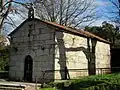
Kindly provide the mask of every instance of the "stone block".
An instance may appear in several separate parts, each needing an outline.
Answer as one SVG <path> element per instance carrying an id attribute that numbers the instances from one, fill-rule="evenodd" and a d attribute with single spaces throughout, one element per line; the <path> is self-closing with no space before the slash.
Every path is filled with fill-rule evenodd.
<path id="1" fill-rule="evenodd" d="M 24 37 L 21 37 L 21 42 L 24 42 Z"/>
<path id="2" fill-rule="evenodd" d="M 30 41 L 33 41 L 33 35 L 30 36 Z M 28 36 L 28 38 L 29 38 L 29 37 Z"/>
<path id="3" fill-rule="evenodd" d="M 39 30 L 37 29 L 33 31 L 36 33 L 34 34 L 39 35 Z"/>
<path id="4" fill-rule="evenodd" d="M 37 51 L 36 49 L 36 54 L 37 56 L 44 55 L 44 51 L 40 49 L 38 49 Z"/>
<path id="5" fill-rule="evenodd" d="M 33 32 L 32 30 L 32 35 L 35 35 L 36 34 L 36 30 L 34 30 Z"/>
<path id="6" fill-rule="evenodd" d="M 55 54 L 55 49 L 51 48 L 49 50 L 50 55 L 51 54 Z"/>
<path id="7" fill-rule="evenodd" d="M 22 80 L 24 76 L 24 71 L 20 72 L 22 71 L 17 71 L 16 74 L 16 79 L 22 81 Z"/>
<path id="8" fill-rule="evenodd" d="M 17 42 L 17 38 L 15 36 L 13 39 L 13 42 Z"/>
<path id="9" fill-rule="evenodd" d="M 50 33 L 50 39 L 54 39 L 55 37 L 55 33 Z"/>
<path id="10" fill-rule="evenodd" d="M 10 70 L 9 73 L 10 77 L 15 77 L 16 75 L 15 76 L 15 71 Z"/>
<path id="11" fill-rule="evenodd" d="M 19 67 L 19 71 L 24 72 L 24 62 L 21 62 Z"/>
<path id="12" fill-rule="evenodd" d="M 64 46 L 60 46 L 59 51 L 60 54 L 65 54 L 66 51 Z"/>
<path id="13" fill-rule="evenodd" d="M 61 79 L 61 75 L 59 71 L 56 71 L 55 74 L 55 79 Z"/>
<path id="14" fill-rule="evenodd" d="M 45 46 L 45 40 L 40 40 L 39 45 L 43 46 L 44 44 Z M 40 46 L 40 48 L 41 48 L 41 47 Z"/>
<path id="15" fill-rule="evenodd" d="M 33 41 L 35 42 L 32 42 L 34 46 L 34 47 L 38 47 L 39 44 L 38 41 Z"/>
<path id="16" fill-rule="evenodd" d="M 47 44 L 43 46 L 47 49 L 50 49 L 51 47 L 51 45 Z"/>
<path id="17" fill-rule="evenodd" d="M 10 66 L 10 71 L 15 71 L 16 72 L 18 68 L 14 65 L 15 66 Z"/>
<path id="18" fill-rule="evenodd" d="M 41 34 L 41 30 L 44 28 L 38 28 L 38 32 L 39 30 L 38 34 L 40 35 Z"/>
<path id="19" fill-rule="evenodd" d="M 50 38 L 50 34 L 40 34 L 39 39 L 40 40 L 49 40 Z"/>
<path id="20" fill-rule="evenodd" d="M 34 61 L 37 62 L 42 62 L 43 58 L 43 56 L 42 56 L 38 55 L 40 56 L 35 56 Z"/>
<path id="21" fill-rule="evenodd" d="M 44 52 L 44 55 L 49 55 L 50 53 L 49 54 L 49 49 L 45 48 L 43 52 Z"/>
<path id="22" fill-rule="evenodd" d="M 64 37 L 63 32 L 56 32 L 55 35 L 57 39 L 63 39 L 63 35 Z"/>
<path id="23" fill-rule="evenodd" d="M 33 40 L 37 40 L 37 35 L 33 35 Z"/>
<path id="24" fill-rule="evenodd" d="M 11 59 L 9 62 L 10 66 L 14 66 L 16 62 L 14 62 L 16 61 Z"/>
<path id="25" fill-rule="evenodd" d="M 32 50 L 30 53 L 31 57 L 34 58 L 35 56 L 35 51 Z"/>
<path id="26" fill-rule="evenodd" d="M 47 40 L 46 39 L 45 44 L 55 44 L 55 41 L 53 40 Z"/>
<path id="27" fill-rule="evenodd" d="M 48 55 L 44 56 L 44 61 L 47 62 L 53 62 L 54 61 L 54 57 L 51 53 L 51 55 Z"/>
<path id="28" fill-rule="evenodd" d="M 24 37 L 24 42 L 28 41 L 29 39 L 29 37 L 25 36 Z"/>
<path id="29" fill-rule="evenodd" d="M 23 32 L 21 32 L 21 36 L 25 36 L 25 33 Z"/>
<path id="30" fill-rule="evenodd" d="M 39 40 L 39 35 L 37 35 L 37 40 Z"/>
<path id="31" fill-rule="evenodd" d="M 54 32 L 55 32 L 55 31 L 47 27 L 42 29 L 41 30 L 41 34 L 49 33 Z"/>

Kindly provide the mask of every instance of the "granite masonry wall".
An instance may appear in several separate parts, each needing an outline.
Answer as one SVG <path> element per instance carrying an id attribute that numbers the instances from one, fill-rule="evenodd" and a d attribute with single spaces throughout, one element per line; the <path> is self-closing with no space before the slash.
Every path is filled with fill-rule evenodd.
<path id="1" fill-rule="evenodd" d="M 70 78 L 76 77 L 79 76 L 84 76 L 88 75 L 88 62 L 92 52 L 93 53 L 92 58 L 94 58 L 94 63 L 96 68 L 110 68 L 110 45 L 106 43 L 98 41 L 96 41 L 93 45 L 93 40 L 89 38 L 82 37 L 68 33 L 64 32 L 59 32 L 59 30 L 54 30 L 55 28 L 39 21 L 27 21 L 29 22 L 23 24 L 22 27 L 16 29 L 18 29 L 11 37 L 10 59 L 10 66 L 9 75 L 12 80 L 16 80 L 23 81 L 24 77 L 24 64 L 26 56 L 30 55 L 33 61 L 32 76 L 32 81 L 36 81 L 42 82 L 48 80 L 61 79 L 65 79 L 65 71 L 64 73 L 65 66 L 68 70 L 68 74 Z M 101 73 L 99 70 L 96 70 L 96 74 Z M 87 69 L 82 71 L 78 69 Z M 79 71 L 74 70 L 72 69 L 76 69 Z M 106 73 L 108 72 L 103 72 Z"/>
<path id="2" fill-rule="evenodd" d="M 91 47 L 89 47 L 92 54 L 92 48 L 95 48 L 94 52 L 94 57 L 91 57 L 95 59 L 94 65 L 95 64 L 96 64 L 95 67 L 98 68 L 110 68 L 110 45 L 103 42 L 97 41 L 96 42 L 94 46 L 92 46 L 92 40 L 86 41 L 89 39 L 82 37 L 78 36 L 67 33 L 61 32 L 56 32 L 56 40 L 55 38 L 57 45 L 56 43 L 55 50 L 55 71 L 56 69 L 55 75 L 55 79 L 64 79 L 65 74 L 64 71 L 63 72 L 59 72 L 59 70 L 61 70 L 67 67 L 68 71 L 68 73 L 67 77 L 69 78 L 73 78 L 79 76 L 84 76 L 88 75 L 88 61 L 91 54 L 90 53 L 88 50 L 88 41 L 90 46 Z M 96 69 L 96 74 L 100 74 L 103 73 L 103 71 L 101 72 L 100 70 L 102 69 Z M 104 71 L 105 74 L 106 73 L 110 72 L 110 69 L 107 70 L 109 71 Z M 79 70 L 79 69 L 83 69 L 84 70 Z"/>
<path id="3" fill-rule="evenodd" d="M 46 79 L 52 79 L 54 78 L 54 74 L 52 73 L 48 73 L 46 76 L 45 74 L 44 76 L 44 71 L 49 70 L 53 70 L 54 68 L 54 35 L 54 30 L 53 30 L 46 25 L 41 22 L 37 21 L 30 21 L 26 23 L 21 27 L 19 29 L 16 33 L 11 36 L 11 41 L 10 58 L 10 66 L 9 75 L 12 80 L 17 80 L 22 81 L 24 78 L 24 64 L 26 56 L 29 55 L 32 57 L 33 61 L 32 76 L 32 80 L 34 81 L 36 80 L 41 82 L 44 77 L 45 76 Z"/>
<path id="4" fill-rule="evenodd" d="M 96 68 L 105 68 L 107 69 L 104 69 L 100 70 L 102 69 L 97 69 L 96 72 L 96 74 L 101 74 L 110 73 L 111 71 L 111 70 L 106 68 L 112 68 L 111 67 L 111 56 L 110 49 L 110 45 L 105 43 L 101 42 L 98 41 L 96 45 L 96 51 L 95 49 L 96 55 L 95 53 L 96 57 Z"/>

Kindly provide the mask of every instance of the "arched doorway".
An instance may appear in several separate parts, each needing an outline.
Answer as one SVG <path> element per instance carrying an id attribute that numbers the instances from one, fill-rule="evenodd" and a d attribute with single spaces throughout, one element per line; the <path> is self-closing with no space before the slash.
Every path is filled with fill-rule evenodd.
<path id="1" fill-rule="evenodd" d="M 27 81 L 31 82 L 32 80 L 32 71 L 33 65 L 33 61 L 30 55 L 29 55 L 27 56 L 26 57 L 24 63 L 24 80 Z"/>

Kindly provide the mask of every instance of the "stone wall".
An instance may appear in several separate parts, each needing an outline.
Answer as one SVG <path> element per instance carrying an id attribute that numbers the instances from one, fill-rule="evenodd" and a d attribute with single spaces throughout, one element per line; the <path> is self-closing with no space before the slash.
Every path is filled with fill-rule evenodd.
<path id="1" fill-rule="evenodd" d="M 74 35 L 67 33 L 60 32 L 56 32 L 56 38 L 55 55 L 55 71 L 56 69 L 55 75 L 55 79 L 64 79 L 65 74 L 63 70 L 63 72 L 61 72 L 62 68 L 64 70 L 65 67 L 67 67 L 69 76 L 71 78 L 79 76 L 84 76 L 88 75 L 88 61 L 90 57 L 94 60 L 96 61 L 91 63 L 94 64 L 95 64 L 96 68 L 110 68 L 110 45 L 103 42 L 97 41 L 94 44 L 93 41 L 95 41 L 87 38 L 86 38 Z M 98 74 L 98 70 L 96 70 L 97 75 Z M 58 46 L 62 44 L 62 46 L 60 47 Z M 95 53 L 92 53 L 93 49 Z M 108 72 L 103 72 L 106 73 Z M 89 46 L 88 44 L 89 42 Z M 94 49 L 95 47 L 95 51 Z"/>
<path id="2" fill-rule="evenodd" d="M 10 78 L 14 80 L 18 80 L 22 81 L 24 77 L 24 61 L 26 56 L 29 55 L 32 57 L 33 61 L 33 67 L 32 71 L 33 71 L 32 75 L 32 79 L 34 82 L 37 78 L 38 81 L 40 81 L 44 78 L 49 79 L 53 79 L 54 76 L 53 73 L 45 74 L 44 76 L 44 71 L 49 70 L 53 70 L 54 68 L 54 42 L 54 30 L 48 27 L 50 26 L 45 25 L 41 22 L 37 21 L 30 21 L 26 23 L 21 27 L 20 26 L 19 30 L 12 35 L 11 45 L 10 56 L 10 67 L 9 74 Z M 27 35 L 30 34 L 29 36 Z"/>
<path id="3" fill-rule="evenodd" d="M 53 27 L 39 21 L 27 21 L 29 22 L 23 24 L 22 27 L 18 28 L 18 31 L 13 34 L 11 40 L 10 59 L 10 67 L 9 74 L 10 78 L 14 80 L 18 80 L 22 81 L 24 77 L 24 62 L 27 55 L 31 56 L 33 60 L 32 79 L 35 83 L 36 79 L 37 81 L 41 81 L 57 79 L 65 79 L 65 71 L 64 73 L 65 66 L 68 70 L 68 75 L 71 79 L 72 78 L 79 76 L 85 76 L 89 74 L 88 71 L 88 60 L 89 62 L 91 58 L 92 60 L 91 64 L 90 62 L 91 67 L 90 71 L 94 69 L 94 67 L 99 68 L 110 68 L 110 45 L 99 41 L 93 40 L 89 38 L 82 37 L 63 32 L 59 32 L 57 29 L 55 33 L 55 31 Z M 97 70 L 96 73 L 98 74 L 100 71 Z M 46 72 L 44 71 L 48 71 L 51 70 L 50 72 Z"/>
<path id="4" fill-rule="evenodd" d="M 86 72 L 79 72 L 77 73 L 76 71 L 72 70 L 73 69 L 87 69 L 88 67 L 88 62 L 83 50 L 86 50 L 87 48 L 87 39 L 83 37 L 81 37 L 74 35 L 66 33 L 58 32 L 56 34 L 56 40 L 57 44 L 55 50 L 55 70 L 56 70 L 64 69 L 66 65 L 69 70 L 70 68 L 71 70 L 69 72 L 70 78 L 77 77 L 75 76 L 79 76 L 82 75 L 80 76 L 86 75 L 88 74 L 86 70 Z M 61 73 L 58 71 L 56 71 L 55 78 L 56 79 L 61 79 Z M 59 39 L 63 40 L 63 43 L 60 44 L 63 44 L 64 47 L 61 47 L 61 51 L 59 47 L 60 43 L 59 45 L 58 40 Z M 63 62 L 65 65 L 63 65 L 62 69 L 61 67 L 62 65 L 58 62 L 60 62 L 60 59 L 62 63 Z M 66 53 L 64 54 L 64 58 L 66 59 L 61 59 L 62 53 Z M 62 38 L 59 37 L 62 36 Z"/>
<path id="5" fill-rule="evenodd" d="M 110 49 L 110 45 L 105 43 L 101 42 L 98 41 L 96 47 L 96 68 L 98 68 L 98 69 L 96 70 L 96 74 L 100 74 L 103 73 L 102 74 L 106 73 L 110 73 L 111 72 L 110 69 L 106 69 L 109 68 L 111 68 L 111 61 L 110 63 L 111 58 Z M 105 69 L 102 69 L 102 70 L 101 72 L 101 69 L 99 69 L 100 68 L 105 68 Z"/>

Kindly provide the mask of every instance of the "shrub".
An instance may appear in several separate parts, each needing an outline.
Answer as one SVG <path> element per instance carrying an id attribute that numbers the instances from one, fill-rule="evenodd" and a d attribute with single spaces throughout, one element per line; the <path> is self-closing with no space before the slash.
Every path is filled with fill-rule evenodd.
<path id="1" fill-rule="evenodd" d="M 61 82 L 57 83 L 51 83 L 48 85 L 52 85 L 61 90 L 120 90 L 120 75 L 119 73 L 115 73 L 115 74 L 99 75 L 93 76 L 88 76 L 81 79 L 73 80 L 68 80 L 70 81 L 59 83 Z"/>

